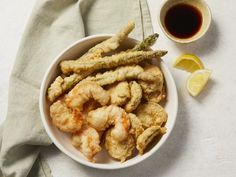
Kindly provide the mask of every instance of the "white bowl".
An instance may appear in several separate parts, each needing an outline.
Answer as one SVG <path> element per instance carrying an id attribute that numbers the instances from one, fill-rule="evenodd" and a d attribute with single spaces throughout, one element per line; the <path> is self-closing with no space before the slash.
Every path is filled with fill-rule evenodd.
<path id="1" fill-rule="evenodd" d="M 46 96 L 47 89 L 52 82 L 59 73 L 59 64 L 62 60 L 75 59 L 79 58 L 83 53 L 96 44 L 110 37 L 112 35 L 93 35 L 79 40 L 73 44 L 68 47 L 56 57 L 52 63 L 49 67 L 43 79 L 40 91 L 39 104 L 40 112 L 42 121 L 47 133 L 55 145 L 63 152 L 76 161 L 87 166 L 102 169 L 118 169 L 128 167 L 138 163 L 149 157 L 160 148 L 160 146 L 164 143 L 171 132 L 175 123 L 177 113 L 178 105 L 178 100 L 176 86 L 171 74 L 165 63 L 161 60 L 158 64 L 161 68 L 164 74 L 167 88 L 167 101 L 165 105 L 165 109 L 168 114 L 168 120 L 166 124 L 167 129 L 167 133 L 161 137 L 161 139 L 155 144 L 145 153 L 142 156 L 138 155 L 135 156 L 123 163 L 115 160 L 108 155 L 105 150 L 104 150 L 96 156 L 96 164 L 89 161 L 71 144 L 71 140 L 70 135 L 62 132 L 57 129 L 52 123 L 50 119 L 49 111 L 49 107 L 50 103 L 47 101 Z M 122 47 L 126 48 L 134 46 L 138 41 L 128 38 L 122 43 Z"/>

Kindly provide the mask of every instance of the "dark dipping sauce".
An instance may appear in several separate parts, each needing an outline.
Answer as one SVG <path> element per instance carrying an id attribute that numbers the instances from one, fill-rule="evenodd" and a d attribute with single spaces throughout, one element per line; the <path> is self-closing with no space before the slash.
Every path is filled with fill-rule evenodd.
<path id="1" fill-rule="evenodd" d="M 184 39 L 185 38 L 189 38 L 193 36 L 198 32 L 201 27 L 202 23 L 202 16 L 200 11 L 195 7 L 194 6 L 182 3 L 180 4 L 178 4 L 170 8 L 167 12 L 164 20 L 165 24 L 166 27 L 170 34 L 171 33 L 175 37 Z"/>

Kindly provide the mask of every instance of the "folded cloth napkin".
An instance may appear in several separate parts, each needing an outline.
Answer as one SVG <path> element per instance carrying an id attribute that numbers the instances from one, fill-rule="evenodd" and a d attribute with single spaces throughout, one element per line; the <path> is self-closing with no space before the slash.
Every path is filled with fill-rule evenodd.
<path id="1" fill-rule="evenodd" d="M 51 177 L 50 169 L 40 156 L 40 147 L 49 145 L 52 143 L 45 131 L 40 118 L 38 102 L 40 84 L 47 68 L 54 58 L 67 46 L 79 39 L 89 35 L 105 33 L 115 33 L 130 20 L 135 21 L 136 27 L 134 32 L 130 35 L 139 40 L 152 33 L 152 29 L 150 17 L 146 0 L 79 0 L 38 0 L 27 25 L 16 59 L 10 80 L 9 93 L 9 98 L 7 118 L 1 128 L 0 166 L 2 175 L 8 177 L 23 177 L 27 176 L 38 177 Z"/>

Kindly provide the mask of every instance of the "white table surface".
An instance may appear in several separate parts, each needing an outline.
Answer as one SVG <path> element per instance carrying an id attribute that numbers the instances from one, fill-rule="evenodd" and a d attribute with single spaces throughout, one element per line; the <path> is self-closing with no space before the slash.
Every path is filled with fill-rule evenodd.
<path id="1" fill-rule="evenodd" d="M 230 0 L 225 1 L 215 0 L 207 0 L 210 6 L 213 14 L 213 22 L 207 35 L 202 39 L 195 43 L 187 45 L 176 44 L 171 41 L 163 34 L 158 25 L 157 20 L 158 9 L 162 1 L 154 0 L 148 0 L 150 8 L 154 30 L 160 34 L 156 47 L 163 49 L 167 49 L 169 52 L 166 60 L 175 78 L 179 94 L 179 111 L 176 125 L 170 137 L 157 153 L 147 160 L 133 167 L 121 170 L 110 171 L 98 170 L 86 167 L 77 163 L 62 153 L 54 146 L 44 148 L 43 153 L 49 163 L 54 177 L 86 177 L 90 176 L 99 177 L 122 177 L 126 176 L 143 177 L 171 177 L 175 176 L 180 177 L 236 177 L 236 88 L 236 0 Z M 7 107 L 7 100 L 9 76 L 24 28 L 33 6 L 36 0 L 0 0 L 0 19 L 1 23 L 0 32 L 0 71 L 1 75 L 0 80 L 0 123 L 5 119 Z M 195 53 L 203 60 L 206 67 L 213 70 L 212 78 L 204 91 L 199 97 L 195 98 L 190 97 L 185 88 L 185 81 L 188 75 L 187 73 L 176 70 L 171 67 L 171 64 L 176 57 L 184 52 Z"/>

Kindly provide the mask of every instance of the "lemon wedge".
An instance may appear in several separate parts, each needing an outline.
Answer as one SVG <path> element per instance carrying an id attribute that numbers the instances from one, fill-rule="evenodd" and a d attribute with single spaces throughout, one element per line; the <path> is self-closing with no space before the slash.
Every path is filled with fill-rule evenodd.
<path id="1" fill-rule="evenodd" d="M 212 72 L 211 70 L 203 69 L 202 70 L 198 70 L 191 74 L 187 80 L 187 84 L 186 86 L 188 91 L 192 96 L 196 96 L 202 91 L 209 79 Z"/>
<path id="2" fill-rule="evenodd" d="M 184 70 L 192 73 L 195 71 L 200 69 L 204 69 L 204 66 L 201 60 L 196 56 L 192 54 L 184 54 L 182 55 L 178 58 L 176 60 L 174 64 L 174 67 L 178 69 Z"/>

